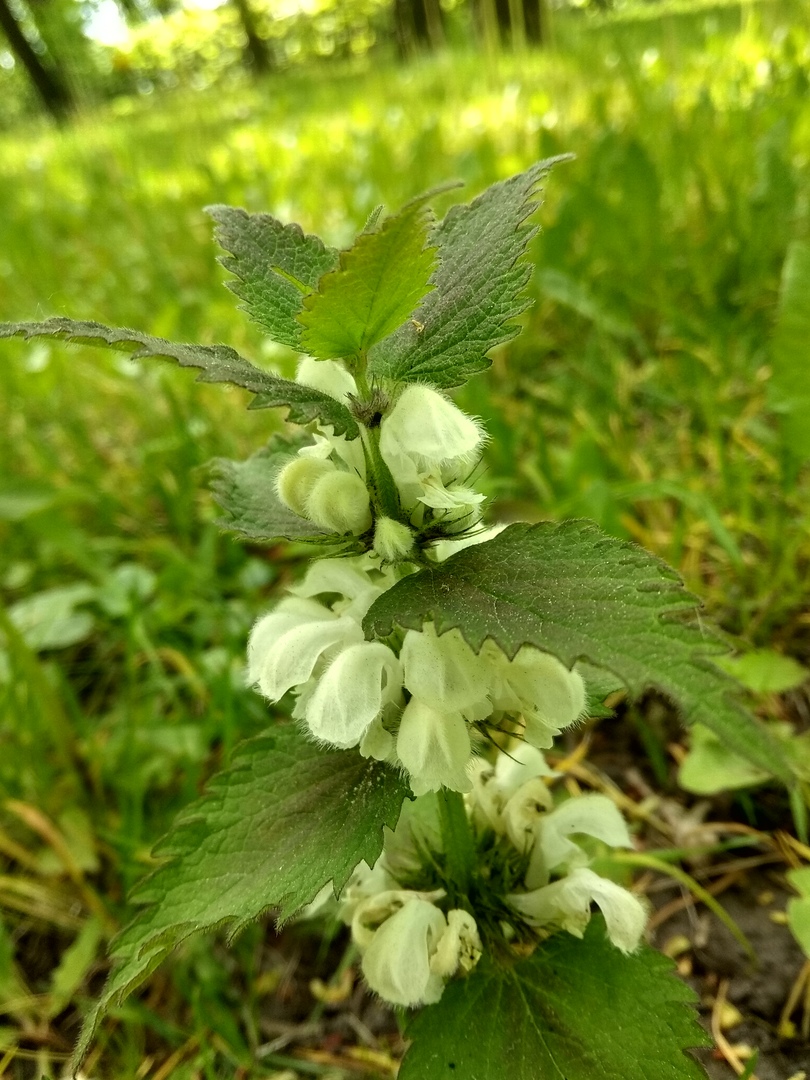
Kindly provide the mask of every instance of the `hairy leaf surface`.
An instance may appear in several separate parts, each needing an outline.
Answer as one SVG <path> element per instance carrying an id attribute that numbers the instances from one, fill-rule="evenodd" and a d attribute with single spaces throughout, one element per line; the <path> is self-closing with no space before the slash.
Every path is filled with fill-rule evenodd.
<path id="1" fill-rule="evenodd" d="M 403 579 L 374 602 L 363 623 L 368 637 L 387 637 L 395 625 L 419 630 L 425 621 L 434 620 L 439 634 L 457 626 L 475 651 L 490 637 L 511 657 L 525 644 L 532 644 L 559 657 L 570 668 L 579 659 L 614 673 L 634 696 L 655 688 L 679 705 L 686 723 L 699 721 L 716 732 L 726 744 L 788 783 L 792 776 L 779 747 L 738 699 L 738 686 L 711 662 L 711 657 L 728 651 L 715 634 L 700 623 L 697 599 L 685 590 L 676 572 L 640 547 L 608 536 L 590 521 L 574 520 L 565 523 L 512 524 L 492 540 L 464 549 L 445 562 Z"/>
<path id="2" fill-rule="evenodd" d="M 430 212 L 424 207 L 422 198 L 407 205 L 400 213 L 385 220 L 379 229 L 360 233 L 351 249 L 341 254 L 339 268 L 321 279 L 315 292 L 304 298 L 304 309 L 298 319 L 305 329 L 301 338 L 302 346 L 315 357 L 322 359 L 356 356 L 387 336 L 408 318 L 431 287 L 429 280 L 435 265 L 435 249 L 426 245 Z"/>
<path id="3" fill-rule="evenodd" d="M 252 364 L 229 346 L 175 343 L 130 329 L 110 328 L 97 323 L 56 317 L 39 322 L 0 324 L 0 338 L 23 337 L 51 337 L 71 343 L 105 347 L 131 354 L 134 359 L 159 358 L 173 360 L 181 366 L 200 370 L 197 382 L 228 383 L 252 391 L 255 395 L 250 408 L 288 407 L 288 420 L 298 424 L 307 424 L 313 420 L 332 425 L 336 434 L 344 434 L 351 440 L 359 435 L 359 427 L 348 409 L 337 400 L 315 389 L 274 375 Z"/>
<path id="4" fill-rule="evenodd" d="M 696 999 L 692 991 L 673 976 L 673 963 L 647 947 L 632 956 L 623 956 L 606 938 L 602 917 L 594 915 L 582 941 L 566 933 L 558 933 L 539 946 L 532 956 L 507 970 L 483 962 L 467 979 L 450 982 L 438 1004 L 425 1008 L 408 1027 L 407 1034 L 414 1040 L 400 1068 L 400 1080 L 575 1080 L 705 1080 L 705 1070 L 684 1051 L 711 1043 L 690 1007 Z"/>
<path id="5" fill-rule="evenodd" d="M 242 307 L 275 341 L 299 349 L 302 329 L 296 317 L 302 309 L 304 295 L 316 286 L 320 278 L 338 264 L 338 252 L 325 246 L 317 236 L 305 234 L 297 223 L 285 225 L 267 213 L 249 213 L 242 209 L 221 205 L 207 206 L 206 211 L 216 223 L 215 240 L 228 254 L 219 259 L 222 265 L 238 279 L 227 283 L 228 287 L 245 302 Z"/>
<path id="6" fill-rule="evenodd" d="M 280 923 L 298 912 L 331 880 L 339 891 L 361 859 L 372 865 L 382 851 L 383 825 L 395 826 L 407 788 L 398 772 L 355 751 L 319 749 L 291 726 L 281 726 L 238 747 L 231 769 L 214 778 L 202 799 L 184 812 L 154 853 L 169 860 L 136 888 L 131 899 L 147 906 L 115 940 L 110 950 L 115 965 L 98 1004 L 85 1023 L 75 1058 L 78 1063 L 86 1053 L 101 1017 L 143 981 L 177 944 L 193 934 L 227 925 L 231 937 L 268 910 L 275 909 Z"/>
<path id="7" fill-rule="evenodd" d="M 520 260 L 536 230 L 524 223 L 539 205 L 538 185 L 552 166 L 563 157 L 537 163 L 523 173 L 493 185 L 469 204 L 453 207 L 430 235 L 430 242 L 438 248 L 439 264 L 430 281 L 435 286 L 412 317 L 369 352 L 369 372 L 399 381 L 426 381 L 443 388 L 458 386 L 474 374 L 489 367 L 488 350 L 520 332 L 513 320 L 529 305 L 521 296 L 531 275 L 531 265 Z"/>

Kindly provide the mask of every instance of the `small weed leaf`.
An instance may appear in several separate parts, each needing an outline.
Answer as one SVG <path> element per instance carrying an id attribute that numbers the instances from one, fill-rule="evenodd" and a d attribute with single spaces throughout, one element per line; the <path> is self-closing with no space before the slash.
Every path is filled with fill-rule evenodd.
<path id="1" fill-rule="evenodd" d="M 440 1002 L 424 1009 L 406 1029 L 413 1042 L 402 1064 L 398 1080 L 597 1080 L 705 1080 L 705 1070 L 685 1051 L 711 1043 L 695 1018 L 693 992 L 673 976 L 673 963 L 649 948 L 626 957 L 609 943 L 601 916 L 593 917 L 582 941 L 562 931 L 541 944 L 532 956 L 505 970 L 485 961 L 467 978 L 449 983 Z"/>

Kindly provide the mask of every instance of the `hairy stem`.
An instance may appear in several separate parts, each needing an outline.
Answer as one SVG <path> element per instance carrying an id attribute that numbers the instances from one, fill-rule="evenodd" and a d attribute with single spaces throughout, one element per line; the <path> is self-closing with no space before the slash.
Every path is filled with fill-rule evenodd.
<path id="1" fill-rule="evenodd" d="M 469 892 L 476 861 L 474 839 L 472 828 L 466 813 L 463 797 L 459 792 L 451 791 L 443 788 L 438 794 L 442 838 L 446 859 L 446 869 L 448 878 L 458 894 L 466 896 Z"/>

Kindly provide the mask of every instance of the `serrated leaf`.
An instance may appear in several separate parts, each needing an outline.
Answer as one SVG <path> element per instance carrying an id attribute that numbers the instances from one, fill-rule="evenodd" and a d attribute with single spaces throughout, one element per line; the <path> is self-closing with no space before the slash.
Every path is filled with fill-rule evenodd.
<path id="1" fill-rule="evenodd" d="M 649 948 L 627 957 L 607 941 L 602 917 L 593 917 L 582 941 L 562 932 L 543 942 L 531 956 L 508 970 L 482 963 L 467 979 L 450 982 L 438 1004 L 425 1008 L 406 1029 L 413 1042 L 401 1066 L 398 1080 L 560 1080 L 705 1080 L 705 1070 L 685 1051 L 711 1043 L 690 1006 L 697 1000 L 693 992 L 673 975 L 673 963 Z"/>
<path id="2" fill-rule="evenodd" d="M 201 369 L 197 381 L 211 383 L 228 383 L 251 391 L 256 395 L 250 408 L 288 407 L 288 420 L 298 424 L 307 424 L 314 420 L 333 425 L 335 434 L 344 434 L 351 440 L 359 435 L 359 427 L 348 409 L 337 400 L 315 389 L 274 375 L 254 365 L 228 346 L 174 343 L 133 330 L 121 328 L 110 328 L 97 323 L 56 317 L 39 322 L 0 324 L 0 338 L 23 337 L 52 337 L 72 343 L 99 346 L 129 353 L 135 359 L 156 357 L 175 361 L 182 367 Z"/>
<path id="3" fill-rule="evenodd" d="M 387 637 L 395 624 L 418 630 L 428 619 L 435 622 L 439 634 L 457 626 L 476 652 L 489 636 L 511 657 L 526 643 L 556 655 L 570 668 L 579 659 L 614 673 L 634 697 L 655 688 L 679 706 L 685 721 L 705 723 L 729 746 L 789 784 L 792 774 L 779 747 L 737 697 L 738 686 L 712 663 L 712 657 L 727 651 L 716 634 L 699 621 L 698 600 L 685 590 L 676 572 L 639 546 L 606 535 L 593 522 L 574 520 L 561 523 L 513 524 L 487 542 L 466 548 L 445 562 L 403 579 L 374 602 L 363 623 L 368 637 Z"/>
<path id="4" fill-rule="evenodd" d="M 251 541 L 275 542 L 284 539 L 324 544 L 335 543 L 345 548 L 350 538 L 321 530 L 312 522 L 297 515 L 280 501 L 276 491 L 275 478 L 280 467 L 291 458 L 306 440 L 291 441 L 275 435 L 266 446 L 246 460 L 238 461 L 220 458 L 209 463 L 210 475 L 209 485 L 215 499 L 226 514 L 218 523 L 223 527 Z"/>
<path id="5" fill-rule="evenodd" d="M 435 264 L 435 249 L 426 245 L 430 217 L 422 198 L 409 204 L 396 215 L 386 219 L 380 228 L 360 234 L 351 249 L 341 254 L 339 268 L 323 277 L 318 284 L 317 291 L 304 298 L 304 309 L 298 317 L 304 329 L 301 339 L 302 347 L 313 356 L 322 359 L 356 356 L 390 334 L 408 318 L 431 287 L 429 283 Z"/>
<path id="6" fill-rule="evenodd" d="M 807 423 L 807 416 L 810 409 L 810 302 L 810 242 L 795 241 L 789 246 L 783 269 L 777 319 L 772 346 L 773 375 L 770 386 L 773 404 L 783 413 L 782 424 L 787 446 L 793 456 L 801 461 L 810 459 L 810 428 Z"/>
<path id="7" fill-rule="evenodd" d="M 539 205 L 538 185 L 553 164 L 566 158 L 557 158 L 537 163 L 524 172 L 491 186 L 468 205 L 454 206 L 429 237 L 438 250 L 439 264 L 430 281 L 435 287 L 410 319 L 369 351 L 369 373 L 398 381 L 422 381 L 444 388 L 456 387 L 492 363 L 486 356 L 490 349 L 520 332 L 513 320 L 529 305 L 521 296 L 531 276 L 531 267 L 520 260 L 536 230 L 524 223 Z"/>
<path id="8" fill-rule="evenodd" d="M 302 311 L 304 294 L 316 286 L 320 278 L 338 264 L 338 252 L 325 246 L 317 236 L 305 234 L 297 223 L 285 225 L 267 213 L 249 213 L 242 209 L 215 204 L 204 209 L 216 223 L 215 240 L 228 254 L 219 259 L 220 263 L 239 280 L 227 282 L 227 287 L 246 303 L 240 307 L 276 341 L 295 349 L 299 348 L 302 328 L 295 317 Z"/>
<path id="9" fill-rule="evenodd" d="M 231 769 L 214 778 L 202 799 L 184 812 L 154 853 L 169 860 L 136 888 L 131 899 L 147 906 L 114 941 L 110 951 L 115 965 L 98 1003 L 85 1022 L 74 1059 L 77 1066 L 85 1056 L 102 1015 L 114 1004 L 118 1004 L 157 967 L 176 945 L 193 934 L 227 925 L 231 937 L 271 908 L 282 923 L 312 900 L 330 879 L 338 891 L 361 860 L 373 865 L 382 850 L 384 824 L 394 828 L 408 787 L 396 771 L 355 751 L 321 749 L 304 738 L 293 726 L 283 726 L 242 744 L 235 753 Z"/>

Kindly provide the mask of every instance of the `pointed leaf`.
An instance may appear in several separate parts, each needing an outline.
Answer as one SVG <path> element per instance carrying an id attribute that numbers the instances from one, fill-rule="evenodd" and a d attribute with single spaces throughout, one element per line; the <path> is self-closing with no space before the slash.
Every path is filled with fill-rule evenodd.
<path id="1" fill-rule="evenodd" d="M 693 992 L 673 975 L 673 963 L 648 948 L 626 957 L 608 942 L 601 916 L 593 917 L 583 940 L 561 932 L 541 944 L 532 956 L 505 970 L 485 961 L 467 978 L 449 983 L 439 1003 L 424 1009 L 406 1029 L 413 1042 L 400 1068 L 399 1080 L 575 1080 L 703 1080 L 707 1074 L 685 1050 L 711 1044 L 695 1017 Z"/>
<path id="2" fill-rule="evenodd" d="M 307 424 L 313 420 L 332 425 L 336 434 L 344 434 L 351 440 L 359 435 L 359 427 L 348 409 L 334 398 L 312 388 L 274 375 L 250 363 L 229 346 L 174 343 L 133 330 L 109 328 L 98 323 L 56 317 L 40 322 L 0 324 L 0 338 L 23 337 L 52 337 L 72 343 L 106 347 L 131 354 L 134 359 L 151 357 L 175 360 L 180 366 L 200 369 L 199 382 L 228 383 L 251 391 L 256 395 L 250 408 L 288 407 L 288 420 L 298 424 Z"/>
<path id="3" fill-rule="evenodd" d="M 315 357 L 322 359 L 356 356 L 387 336 L 408 318 L 431 287 L 429 280 L 435 264 L 435 250 L 426 246 L 429 212 L 423 205 L 424 197 L 407 205 L 400 213 L 385 220 L 380 228 L 360 234 L 351 249 L 341 254 L 339 269 L 324 276 L 318 284 L 318 290 L 304 299 L 304 309 L 298 319 L 305 329 L 301 338 L 302 347 Z"/>
<path id="4" fill-rule="evenodd" d="M 293 726 L 281 726 L 241 745 L 234 754 L 232 769 L 215 777 L 203 799 L 184 812 L 154 853 L 170 859 L 136 888 L 131 900 L 147 906 L 114 941 L 110 950 L 115 965 L 99 1001 L 85 1023 L 73 1062 L 78 1065 L 86 1053 L 101 1018 L 111 1005 L 118 1004 L 157 967 L 176 945 L 193 934 L 227 925 L 231 937 L 272 908 L 282 923 L 311 901 L 329 880 L 340 890 L 360 860 L 373 865 L 382 850 L 383 826 L 395 827 L 407 787 L 396 771 L 355 751 L 325 750 L 306 740 Z"/>
<path id="5" fill-rule="evenodd" d="M 712 657 L 727 651 L 715 634 L 699 621 L 698 601 L 685 590 L 676 572 L 640 547 L 608 536 L 590 521 L 574 520 L 565 523 L 513 524 L 490 541 L 466 548 L 439 565 L 405 578 L 375 601 L 363 623 L 368 637 L 387 637 L 395 624 L 417 630 L 428 620 L 434 621 L 439 634 L 457 626 L 476 652 L 489 636 L 511 657 L 527 642 L 555 655 L 569 667 L 580 659 L 616 674 L 634 697 L 655 688 L 679 705 L 686 723 L 700 722 L 715 731 L 726 744 L 789 784 L 792 776 L 780 748 L 737 698 L 738 686 L 711 662 Z"/>
<path id="6" fill-rule="evenodd" d="M 220 458 L 214 459 L 210 464 L 211 475 L 209 485 L 216 501 L 226 513 L 219 522 L 221 526 L 251 541 L 274 542 L 284 539 L 324 544 L 335 543 L 345 547 L 349 538 L 321 530 L 312 522 L 298 516 L 278 499 L 274 479 L 284 463 L 291 458 L 306 440 L 291 441 L 275 435 L 265 447 L 243 462 Z"/>
<path id="7" fill-rule="evenodd" d="M 567 158 L 557 158 L 537 163 L 524 172 L 492 186 L 469 204 L 453 207 L 431 234 L 430 243 L 438 247 L 439 264 L 430 281 L 435 287 L 410 319 L 369 352 L 369 372 L 398 381 L 424 381 L 446 389 L 461 384 L 475 373 L 489 367 L 488 350 L 520 332 L 513 321 L 529 304 L 521 295 L 531 276 L 531 265 L 520 260 L 536 230 L 524 223 L 539 205 L 538 185 L 554 163 Z"/>
<path id="8" fill-rule="evenodd" d="M 218 261 L 239 280 L 227 282 L 228 287 L 246 303 L 240 307 L 276 341 L 295 349 L 299 348 L 302 329 L 296 318 L 303 306 L 304 295 L 316 286 L 320 278 L 338 264 L 338 252 L 325 246 L 317 236 L 305 234 L 297 223 L 285 225 L 267 213 L 249 213 L 241 209 L 222 205 L 213 205 L 204 209 L 216 221 L 215 240 L 228 253 Z"/>

